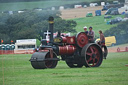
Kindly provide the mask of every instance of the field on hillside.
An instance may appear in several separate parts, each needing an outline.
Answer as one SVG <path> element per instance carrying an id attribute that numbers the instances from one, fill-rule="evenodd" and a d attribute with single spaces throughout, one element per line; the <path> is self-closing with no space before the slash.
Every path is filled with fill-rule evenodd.
<path id="1" fill-rule="evenodd" d="M 77 0 L 73 1 L 71 0 L 65 1 L 54 0 L 50 1 L 42 1 L 28 2 L 19 2 L 5 3 L 0 3 L 0 11 L 14 11 L 26 9 L 40 8 L 44 8 L 48 7 L 57 6 L 68 4 L 72 4 L 81 2 L 85 1 L 88 2 L 97 1 L 95 0 L 81 0 L 77 1 L 79 0 L 75 1 Z"/>
<path id="2" fill-rule="evenodd" d="M 101 30 L 104 32 L 105 31 L 109 29 L 114 26 L 117 26 L 117 24 L 109 25 L 107 25 L 107 21 L 111 20 L 110 19 L 106 19 L 106 20 L 105 22 L 104 15 L 100 16 L 88 17 L 80 18 L 72 19 L 77 22 L 77 26 L 75 28 L 77 32 L 85 31 L 83 29 L 84 26 L 87 26 L 88 28 L 91 26 L 92 26 L 94 31 L 95 31 L 95 35 L 98 36 L 99 36 L 98 31 Z M 115 15 L 117 16 L 112 16 L 113 18 L 118 17 L 125 17 L 122 15 Z"/>
<path id="3" fill-rule="evenodd" d="M 107 60 L 104 60 L 101 66 L 97 68 L 84 68 L 86 67 L 80 68 L 70 68 L 62 61 L 59 62 L 57 67 L 54 69 L 35 70 L 35 69 L 32 68 L 29 61 L 31 55 L 0 55 L 0 85 L 128 85 L 128 67 L 124 65 L 128 65 L 128 52 L 123 52 L 125 53 L 109 53 Z M 3 84 L 3 80 L 4 80 L 4 84 Z"/>
<path id="4" fill-rule="evenodd" d="M 93 7 L 81 8 L 77 8 L 71 9 L 61 10 L 61 15 L 62 13 L 61 17 L 64 19 L 69 19 L 80 18 L 85 17 L 88 12 L 90 12 L 94 15 L 92 16 L 95 16 L 95 11 L 98 10 L 102 10 L 103 7 L 101 6 L 95 6 L 97 7 Z M 106 11 L 101 11 L 102 15 L 104 15 Z"/>

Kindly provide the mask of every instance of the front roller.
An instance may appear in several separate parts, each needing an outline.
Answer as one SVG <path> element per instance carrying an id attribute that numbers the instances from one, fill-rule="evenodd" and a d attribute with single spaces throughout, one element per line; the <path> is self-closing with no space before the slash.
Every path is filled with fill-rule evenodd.
<path id="1" fill-rule="evenodd" d="M 59 59 L 57 57 L 55 53 L 53 53 L 53 58 L 50 57 L 50 52 L 35 52 L 32 56 L 30 60 L 31 64 L 34 69 L 40 69 L 51 68 L 55 68 L 57 64 Z"/>
<path id="2" fill-rule="evenodd" d="M 88 67 L 99 67 L 101 64 L 103 60 L 103 55 L 102 50 L 100 46 L 94 43 L 90 43 L 90 44 L 85 45 L 82 50 L 81 52 L 81 56 L 84 57 L 84 61 L 83 61 L 85 66 Z"/>

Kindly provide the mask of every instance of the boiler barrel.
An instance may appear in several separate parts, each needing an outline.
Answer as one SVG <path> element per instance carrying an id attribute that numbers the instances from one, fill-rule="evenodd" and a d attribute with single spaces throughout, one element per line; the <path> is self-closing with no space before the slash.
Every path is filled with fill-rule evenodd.
<path id="1" fill-rule="evenodd" d="M 74 53 L 76 49 L 76 47 L 72 45 L 68 45 L 64 46 L 59 46 L 59 55 L 70 55 Z"/>

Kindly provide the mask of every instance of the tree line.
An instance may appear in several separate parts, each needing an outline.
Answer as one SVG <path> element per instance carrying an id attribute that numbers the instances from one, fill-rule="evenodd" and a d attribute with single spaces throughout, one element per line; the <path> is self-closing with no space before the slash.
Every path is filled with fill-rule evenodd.
<path id="1" fill-rule="evenodd" d="M 125 21 L 121 23 L 114 27 L 110 28 L 110 29 L 105 31 L 104 34 L 106 36 L 115 36 L 116 38 L 117 44 L 121 44 L 128 43 L 128 21 Z"/>
<path id="2" fill-rule="evenodd" d="M 54 23 L 55 23 L 54 26 L 54 32 L 58 31 L 65 32 L 71 32 L 75 33 L 77 31 L 73 28 L 78 24 L 75 21 L 71 20 L 65 20 L 60 17 L 58 17 L 62 14 L 58 11 L 29 11 L 22 13 L 18 13 L 10 15 L 5 13 L 1 14 L 0 17 L 0 40 L 1 38 L 4 42 L 5 43 L 11 43 L 11 40 L 15 41 L 14 42 L 18 39 L 36 39 L 41 40 L 43 37 L 44 31 L 48 30 L 48 26 L 49 26 L 48 20 L 49 16 L 53 16 L 55 18 Z"/>

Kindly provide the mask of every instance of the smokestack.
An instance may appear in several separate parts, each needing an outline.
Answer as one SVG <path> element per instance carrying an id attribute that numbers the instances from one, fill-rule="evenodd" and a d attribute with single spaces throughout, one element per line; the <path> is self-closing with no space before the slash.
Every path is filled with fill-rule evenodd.
<path id="1" fill-rule="evenodd" d="M 53 29 L 54 19 L 51 15 L 48 20 L 49 20 L 49 29 L 51 33 L 50 36 L 50 41 L 52 44 L 53 40 Z"/>

